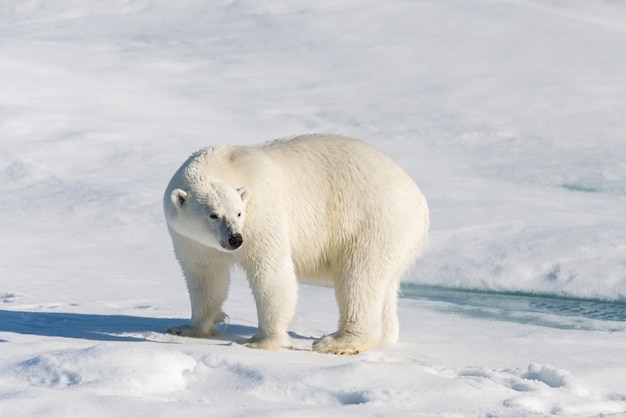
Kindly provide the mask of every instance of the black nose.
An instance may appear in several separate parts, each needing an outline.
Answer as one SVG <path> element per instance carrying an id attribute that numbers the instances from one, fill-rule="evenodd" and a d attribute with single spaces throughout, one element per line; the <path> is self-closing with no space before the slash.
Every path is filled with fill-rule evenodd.
<path id="1" fill-rule="evenodd" d="M 238 248 L 241 246 L 243 242 L 243 238 L 241 234 L 236 233 L 236 234 L 231 235 L 228 240 L 229 245 L 233 248 Z"/>

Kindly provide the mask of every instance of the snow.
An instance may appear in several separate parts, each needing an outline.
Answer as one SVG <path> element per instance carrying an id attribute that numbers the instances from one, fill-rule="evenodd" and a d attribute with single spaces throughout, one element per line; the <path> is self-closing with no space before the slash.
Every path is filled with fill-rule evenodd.
<path id="1" fill-rule="evenodd" d="M 485 0 L 363 1 L 259 1 L 73 0 L 27 1 L 0 1 L 0 188 L 0 208 L 0 411 L 2 416 L 274 416 L 595 416 L 626 415 L 626 130 L 626 4 L 622 1 Z M 244 276 L 237 270 L 225 308 L 231 321 L 216 340 L 192 340 L 163 334 L 163 329 L 183 323 L 189 316 L 188 296 L 162 218 L 161 195 L 172 173 L 192 151 L 219 141 L 246 144 L 307 132 L 334 132 L 358 137 L 381 148 L 407 169 L 428 197 L 433 221 L 429 249 L 404 281 L 399 306 L 401 343 L 348 358 L 311 353 L 311 341 L 335 330 L 337 311 L 331 289 L 301 285 L 298 313 L 291 326 L 294 349 L 272 352 L 250 350 L 235 342 L 255 333 L 256 313 Z"/>

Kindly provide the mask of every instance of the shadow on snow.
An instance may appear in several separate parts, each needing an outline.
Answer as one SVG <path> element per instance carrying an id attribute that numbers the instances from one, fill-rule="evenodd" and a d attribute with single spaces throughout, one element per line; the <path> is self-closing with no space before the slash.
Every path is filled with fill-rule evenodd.
<path id="1" fill-rule="evenodd" d="M 141 317 L 137 316 L 113 315 L 100 315 L 73 313 L 49 312 L 32 312 L 0 310 L 0 332 L 9 332 L 21 334 L 103 341 L 148 341 L 148 337 L 142 337 L 141 333 L 164 333 L 168 328 L 181 325 L 187 321 L 182 319 Z M 228 326 L 220 325 L 220 335 L 215 339 L 235 341 L 242 338 L 248 337 L 256 332 L 256 328 L 240 325 L 229 324 Z"/>

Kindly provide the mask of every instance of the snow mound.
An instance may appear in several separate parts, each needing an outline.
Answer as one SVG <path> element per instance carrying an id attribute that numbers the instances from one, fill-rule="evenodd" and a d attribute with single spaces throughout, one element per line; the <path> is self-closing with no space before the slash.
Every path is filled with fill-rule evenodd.
<path id="1" fill-rule="evenodd" d="M 63 350 L 59 352 L 45 353 L 19 363 L 10 373 L 18 385 L 54 388 L 60 389 L 64 387 L 81 386 L 104 395 L 120 395 L 141 397 L 171 394 L 186 389 L 189 375 L 197 368 L 197 362 L 191 357 L 180 352 L 157 350 L 153 348 L 131 347 L 116 347 L 96 345 L 88 348 Z"/>

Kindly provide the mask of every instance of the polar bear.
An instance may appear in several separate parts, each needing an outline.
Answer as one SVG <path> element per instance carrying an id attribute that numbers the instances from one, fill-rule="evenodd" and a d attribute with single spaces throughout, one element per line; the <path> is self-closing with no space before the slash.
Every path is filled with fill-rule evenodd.
<path id="1" fill-rule="evenodd" d="M 323 353 L 355 354 L 377 346 L 396 342 L 398 337 L 397 296 L 400 278 L 422 252 L 427 239 L 429 217 L 426 199 L 408 174 L 390 158 L 372 146 L 358 140 L 341 136 L 313 134 L 277 140 L 254 146 L 217 145 L 197 151 L 175 172 L 164 193 L 164 212 L 176 255 L 187 283 L 192 311 L 190 324 L 168 330 L 172 334 L 195 337 L 210 337 L 216 334 L 215 324 L 224 321 L 227 316 L 221 311 L 229 286 L 229 272 L 233 265 L 240 265 L 245 272 L 255 300 L 258 316 L 258 332 L 246 343 L 250 348 L 273 349 L 290 346 L 287 328 L 295 313 L 297 294 L 297 278 L 334 286 L 340 316 L 338 331 L 315 342 L 312 349 Z"/>

